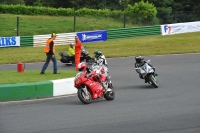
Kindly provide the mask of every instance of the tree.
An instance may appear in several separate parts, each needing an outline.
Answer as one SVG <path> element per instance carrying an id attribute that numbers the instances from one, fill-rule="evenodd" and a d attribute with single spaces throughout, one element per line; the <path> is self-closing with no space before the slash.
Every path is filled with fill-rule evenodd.
<path id="1" fill-rule="evenodd" d="M 71 2 L 72 7 L 76 7 L 76 9 L 83 8 L 83 7 L 87 8 L 96 9 L 104 9 L 117 10 L 122 9 L 121 5 L 120 4 L 120 0 L 89 0 L 85 1 L 81 0 L 69 0 L 70 4 Z M 121 0 L 123 1 L 125 0 Z"/>
<path id="2" fill-rule="evenodd" d="M 24 6 L 25 2 L 24 4 L 24 0 L 2 0 L 2 2 L 0 2 L 0 3 L 9 4 L 17 5 L 18 4 L 23 4 Z"/>
<path id="3" fill-rule="evenodd" d="M 137 21 L 135 22 L 144 23 L 149 22 L 155 20 L 153 19 L 157 19 L 156 18 L 157 11 L 155 6 L 147 1 L 148 2 L 144 2 L 143 0 L 139 2 L 137 2 L 132 6 L 129 4 L 127 8 L 125 10 L 126 13 L 130 15 L 133 15 L 133 19 L 134 17 Z"/>
<path id="4" fill-rule="evenodd" d="M 183 0 L 185 1 L 179 0 L 174 0 L 173 9 L 173 10 L 177 12 L 176 13 L 175 17 L 178 23 L 179 22 L 184 22 L 199 21 L 200 17 L 200 1 L 198 0 Z"/>
<path id="5" fill-rule="evenodd" d="M 173 12 L 172 7 L 174 0 L 149 0 L 149 2 L 153 3 L 157 8 L 158 13 L 157 16 L 159 18 L 160 22 L 160 24 L 166 23 L 170 23 L 174 22 L 174 16 Z"/>
<path id="6" fill-rule="evenodd" d="M 131 0 L 121 0 L 119 1 L 121 6 L 122 6 L 122 10 L 125 10 L 127 8 L 130 1 Z"/>

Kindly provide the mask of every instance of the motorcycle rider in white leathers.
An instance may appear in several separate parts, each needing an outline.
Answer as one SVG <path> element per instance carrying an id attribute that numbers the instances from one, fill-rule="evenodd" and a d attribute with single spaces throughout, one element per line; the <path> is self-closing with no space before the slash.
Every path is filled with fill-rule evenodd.
<path id="1" fill-rule="evenodd" d="M 94 65 L 98 65 L 103 67 L 105 72 L 105 75 L 108 76 L 108 68 L 107 61 L 105 57 L 100 50 L 96 50 L 94 51 L 95 57 L 95 61 Z"/>
<path id="2" fill-rule="evenodd" d="M 96 50 L 94 51 L 95 57 L 95 61 L 94 65 L 98 65 L 103 67 L 104 69 L 107 80 L 107 82 L 109 78 L 108 75 L 108 66 L 107 68 L 108 64 L 107 66 L 107 61 L 105 57 L 101 52 L 100 50 Z M 105 92 L 109 89 L 106 87 L 105 81 L 104 83 L 102 82 L 103 85 L 106 91 Z"/>
<path id="3" fill-rule="evenodd" d="M 136 60 L 135 64 L 135 68 L 138 68 L 145 64 L 147 62 L 142 56 L 138 55 L 135 56 L 135 62 Z M 143 79 L 143 78 L 139 70 L 136 70 L 137 74 L 138 73 L 140 78 Z M 155 67 L 150 63 L 152 62 L 148 62 L 148 65 L 152 67 L 154 71 L 155 71 Z M 155 72 L 155 73 L 153 73 L 157 76 L 159 75 Z M 147 82 L 146 78 L 145 80 L 145 84 Z"/>

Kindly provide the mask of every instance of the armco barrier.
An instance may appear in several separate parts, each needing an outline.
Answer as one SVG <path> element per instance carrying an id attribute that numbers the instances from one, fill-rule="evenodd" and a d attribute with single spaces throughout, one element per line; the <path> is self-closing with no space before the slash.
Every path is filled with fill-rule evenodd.
<path id="1" fill-rule="evenodd" d="M 113 29 L 107 30 L 108 38 L 109 39 L 113 39 L 124 38 L 133 37 L 146 36 L 157 35 L 161 35 L 161 30 L 160 25 L 157 25 L 153 26 L 144 26 L 140 27 L 126 28 Z"/>
<path id="2" fill-rule="evenodd" d="M 0 85 L 0 102 L 5 101 L 24 100 L 30 99 L 43 98 L 57 96 L 71 94 L 73 94 L 77 92 L 77 89 L 73 87 L 74 79 L 75 78 L 68 78 L 70 79 L 65 79 L 48 81 L 42 82 L 28 83 L 14 84 L 10 84 Z"/>
<path id="3" fill-rule="evenodd" d="M 21 47 L 28 46 L 33 46 L 33 36 L 20 36 L 20 45 Z"/>
<path id="4" fill-rule="evenodd" d="M 54 39 L 55 45 L 61 45 L 66 44 L 73 43 L 75 42 L 75 38 L 76 34 L 75 32 L 73 33 L 63 33 L 57 34 L 57 36 L 55 40 Z M 33 36 L 33 46 L 42 46 L 46 44 L 46 40 L 51 37 L 51 34 L 47 34 L 45 35 L 37 35 Z"/>
<path id="5" fill-rule="evenodd" d="M 137 27 L 127 28 L 111 29 L 107 30 L 107 32 L 105 31 L 107 36 L 104 38 L 102 38 L 103 34 L 99 33 L 98 34 L 96 33 L 97 31 L 79 32 L 80 33 L 79 37 L 83 40 L 84 40 L 82 43 L 86 42 L 99 41 L 98 39 L 100 38 L 104 41 L 108 39 L 113 39 L 124 38 L 133 37 L 146 36 L 157 35 L 161 35 L 161 27 L 160 25 L 157 25 L 153 26 L 147 26 Z M 20 39 L 20 45 L 21 47 L 28 46 L 42 46 L 46 44 L 46 40 L 51 37 L 51 34 L 48 34 L 44 35 L 26 36 L 21 36 Z M 57 34 L 57 39 L 56 37 L 55 44 L 57 45 L 61 45 L 65 44 L 74 43 L 75 41 L 75 36 L 79 33 L 74 32 L 72 33 L 63 33 Z M 81 33 L 86 33 L 82 35 Z M 91 35 L 88 33 L 92 33 L 92 34 Z M 87 33 L 89 34 L 86 34 Z"/>

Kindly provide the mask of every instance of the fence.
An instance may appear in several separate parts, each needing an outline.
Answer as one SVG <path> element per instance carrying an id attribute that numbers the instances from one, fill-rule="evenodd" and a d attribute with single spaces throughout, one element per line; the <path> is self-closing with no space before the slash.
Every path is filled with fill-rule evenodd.
<path id="1" fill-rule="evenodd" d="M 174 12 L 158 12 L 157 16 L 159 20 L 159 24 L 161 25 L 164 24 L 179 23 L 189 22 L 200 21 L 200 10 L 199 12 L 191 11 L 176 11 Z"/>
<path id="2" fill-rule="evenodd" d="M 93 16 L 49 16 L 32 16 L 20 15 L 18 16 L 10 14 L 0 14 L 0 24 L 1 22 L 0 29 L 0 37 L 7 36 L 20 36 L 39 35 L 48 34 L 53 32 L 58 33 L 65 33 L 82 31 L 103 30 L 121 28 L 126 28 L 140 26 L 146 26 L 166 24 L 175 23 L 187 22 L 198 21 L 200 20 L 200 12 L 194 12 L 190 11 L 190 12 L 177 11 L 175 12 L 158 12 L 157 17 L 159 19 L 157 19 L 150 21 L 142 21 L 142 22 L 135 19 L 135 15 L 118 14 L 117 13 L 112 15 L 108 17 L 104 16 L 97 16 L 99 15 Z"/>

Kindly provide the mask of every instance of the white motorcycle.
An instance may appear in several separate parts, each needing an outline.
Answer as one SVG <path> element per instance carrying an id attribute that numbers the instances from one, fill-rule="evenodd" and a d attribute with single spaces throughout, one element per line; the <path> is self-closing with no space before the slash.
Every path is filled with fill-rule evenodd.
<path id="1" fill-rule="evenodd" d="M 135 68 L 138 72 L 139 70 L 140 75 L 141 73 L 142 78 L 144 78 L 148 83 L 152 85 L 156 88 L 158 88 L 157 77 L 153 68 L 147 64 L 151 61 L 149 60 L 148 60 L 143 64 L 141 64 L 143 65 L 137 68 Z"/>
<path id="2" fill-rule="evenodd" d="M 92 63 L 92 67 L 91 65 L 92 69 L 93 69 L 97 67 L 102 67 L 104 71 L 104 73 L 107 77 L 108 75 L 108 70 L 107 66 L 103 65 L 100 65 L 96 63 L 94 63 L 93 65 Z"/>
<path id="3" fill-rule="evenodd" d="M 106 77 L 106 81 L 107 81 L 106 85 L 107 87 L 105 88 L 111 88 L 106 90 L 108 91 L 111 91 L 111 89 L 114 89 L 112 84 L 111 77 L 110 75 L 109 77 L 107 71 L 105 71 L 104 67 L 97 64 L 93 64 L 91 68 L 94 72 L 95 70 L 95 73 L 100 74 L 104 74 Z"/>

